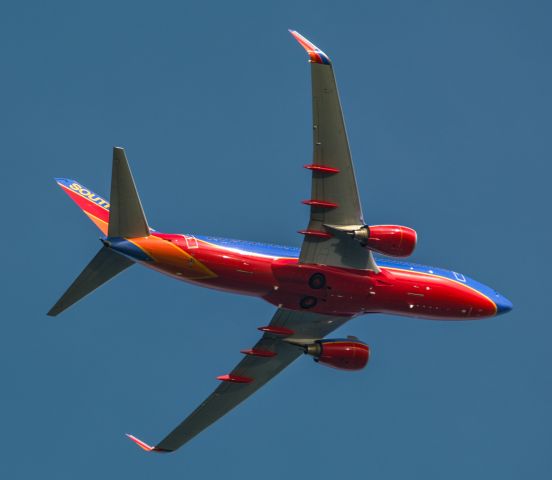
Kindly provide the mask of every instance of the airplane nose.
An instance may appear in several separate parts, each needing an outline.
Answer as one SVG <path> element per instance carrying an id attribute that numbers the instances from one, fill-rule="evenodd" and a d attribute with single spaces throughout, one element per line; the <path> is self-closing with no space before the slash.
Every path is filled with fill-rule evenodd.
<path id="1" fill-rule="evenodd" d="M 497 309 L 497 315 L 503 314 L 508 312 L 512 310 L 513 306 L 512 302 L 505 297 L 497 293 L 495 296 L 495 301 L 494 299 Z"/>

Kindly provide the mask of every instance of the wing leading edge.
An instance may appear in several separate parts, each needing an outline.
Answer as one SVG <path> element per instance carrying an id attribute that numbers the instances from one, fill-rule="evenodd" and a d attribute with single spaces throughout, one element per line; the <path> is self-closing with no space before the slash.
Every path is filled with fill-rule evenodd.
<path id="1" fill-rule="evenodd" d="M 310 58 L 311 70 L 313 122 L 313 163 L 305 166 L 312 171 L 311 199 L 302 202 L 310 206 L 310 220 L 306 230 L 300 231 L 305 235 L 299 259 L 301 263 L 318 264 L 379 271 L 370 250 L 365 249 L 348 235 L 333 227 L 344 227 L 348 230 L 359 228 L 364 225 L 362 210 L 339 96 L 331 61 L 325 53 L 296 31 L 289 31 L 307 52 Z"/>
<path id="2" fill-rule="evenodd" d="M 229 374 L 217 378 L 223 382 L 205 401 L 165 438 L 157 445 L 151 446 L 132 435 L 126 435 L 145 451 L 170 452 L 179 448 L 242 402 L 273 378 L 303 353 L 303 349 L 296 344 L 308 343 L 322 338 L 346 322 L 350 317 L 331 316 L 301 311 L 278 309 L 267 327 L 260 327 L 264 333 L 262 337 L 252 349 L 243 351 L 246 356 Z"/>

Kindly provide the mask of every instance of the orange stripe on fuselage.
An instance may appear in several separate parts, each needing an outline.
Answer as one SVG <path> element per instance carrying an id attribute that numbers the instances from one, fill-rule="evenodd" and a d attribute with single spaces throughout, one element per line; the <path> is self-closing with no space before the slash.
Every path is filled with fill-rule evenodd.
<path id="1" fill-rule="evenodd" d="M 152 235 L 148 237 L 138 238 L 127 238 L 127 240 L 135 245 L 142 250 L 149 256 L 155 260 L 156 264 L 154 267 L 159 269 L 166 273 L 188 279 L 193 280 L 207 279 L 217 277 L 215 273 L 181 248 L 171 242 Z"/>

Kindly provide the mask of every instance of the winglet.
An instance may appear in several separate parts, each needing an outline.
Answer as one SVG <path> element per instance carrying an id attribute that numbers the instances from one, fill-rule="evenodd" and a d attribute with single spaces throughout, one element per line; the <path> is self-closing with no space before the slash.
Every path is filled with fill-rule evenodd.
<path id="1" fill-rule="evenodd" d="M 132 435 L 127 433 L 128 434 L 125 434 L 128 438 L 134 442 L 141 448 L 146 451 L 153 451 L 155 448 L 151 446 Z"/>
<path id="2" fill-rule="evenodd" d="M 322 64 L 331 65 L 331 61 L 327 55 L 315 45 L 295 30 L 288 30 L 298 42 L 307 52 L 310 58 L 310 63 L 317 63 Z"/>
<path id="3" fill-rule="evenodd" d="M 161 449 L 155 446 L 151 446 L 132 435 L 127 433 L 128 434 L 125 434 L 129 439 L 136 443 L 139 447 L 148 452 L 155 451 L 153 452 L 167 453 L 173 451 L 171 450 Z"/>

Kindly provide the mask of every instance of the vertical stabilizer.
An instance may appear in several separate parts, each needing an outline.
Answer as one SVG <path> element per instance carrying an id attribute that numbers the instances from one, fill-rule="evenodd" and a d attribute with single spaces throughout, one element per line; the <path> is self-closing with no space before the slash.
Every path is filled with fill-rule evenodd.
<path id="1" fill-rule="evenodd" d="M 108 231 L 108 237 L 146 237 L 150 235 L 150 231 L 147 222 L 136 188 L 134 180 L 123 148 L 118 147 L 114 147 L 113 153 L 112 177 L 110 203 L 110 213 Z"/>

